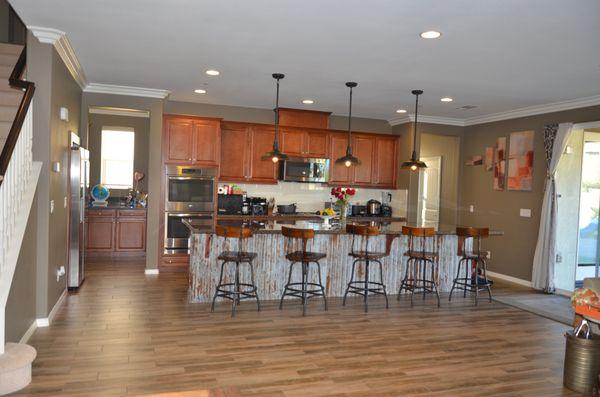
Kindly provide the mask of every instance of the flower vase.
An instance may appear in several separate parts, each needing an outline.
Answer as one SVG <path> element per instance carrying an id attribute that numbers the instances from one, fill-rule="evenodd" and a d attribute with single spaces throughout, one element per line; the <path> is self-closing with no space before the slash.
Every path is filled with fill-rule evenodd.
<path id="1" fill-rule="evenodd" d="M 347 215 L 348 203 L 341 203 L 340 207 L 339 205 L 340 211 L 340 222 L 343 224 L 345 224 L 347 219 Z"/>

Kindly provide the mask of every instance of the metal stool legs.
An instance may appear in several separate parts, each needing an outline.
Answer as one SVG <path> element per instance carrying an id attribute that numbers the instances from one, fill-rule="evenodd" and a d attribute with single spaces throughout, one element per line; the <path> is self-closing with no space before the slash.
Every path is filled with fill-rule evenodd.
<path id="1" fill-rule="evenodd" d="M 232 305 L 231 314 L 233 318 L 236 315 L 237 307 L 240 303 L 242 299 L 248 299 L 252 298 L 256 299 L 257 305 L 257 310 L 260 311 L 261 307 L 260 301 L 254 279 L 254 273 L 252 261 L 230 261 L 224 260 L 221 265 L 219 280 L 211 305 L 211 312 L 214 312 L 216 299 L 220 297 L 232 300 Z M 224 283 L 223 278 L 225 267 L 227 263 L 235 263 L 234 283 Z M 244 283 L 240 281 L 240 264 L 245 263 L 250 267 L 250 283 Z"/>
<path id="2" fill-rule="evenodd" d="M 315 296 L 322 296 L 324 301 L 324 308 L 326 312 L 328 309 L 327 300 L 324 287 L 322 283 L 320 262 L 316 261 L 309 261 L 305 262 L 291 262 L 289 268 L 288 279 L 279 303 L 279 309 L 283 309 L 283 304 L 285 296 L 291 296 L 301 298 L 303 309 L 303 316 L 306 316 L 308 299 Z M 293 282 L 291 281 L 293 269 L 296 263 L 301 264 L 302 270 L 302 282 Z M 317 264 L 318 278 L 318 283 L 313 283 L 308 281 L 309 275 L 309 267 L 311 263 Z"/>
<path id="3" fill-rule="evenodd" d="M 492 295 L 490 285 L 487 276 L 487 267 L 485 259 L 481 257 L 471 258 L 464 257 L 458 262 L 457 274 L 449 295 L 449 300 L 451 302 L 452 294 L 455 289 L 459 290 L 463 290 L 463 297 L 466 298 L 467 292 L 475 293 L 475 304 L 478 305 L 479 291 L 484 289 L 487 290 L 489 302 L 492 303 Z M 460 277 L 461 266 L 465 264 L 465 277 Z M 483 282 L 480 281 L 480 275 L 483 279 Z"/>
<path id="4" fill-rule="evenodd" d="M 411 292 L 411 308 L 413 305 L 415 292 L 421 292 L 424 301 L 427 293 L 435 293 L 437 301 L 437 305 L 439 308 L 441 303 L 436 278 L 436 266 L 434 261 L 430 259 L 423 259 L 411 257 L 407 261 L 407 265 L 405 275 L 401 283 L 397 298 L 399 301 L 403 289 Z M 429 264 L 431 267 L 430 280 L 427 276 L 427 268 Z"/>
<path id="5" fill-rule="evenodd" d="M 365 312 L 368 312 L 368 298 L 370 292 L 376 295 L 382 295 L 385 297 L 386 305 L 386 309 L 389 308 L 389 303 L 386 291 L 386 287 L 383 281 L 383 274 L 381 261 L 374 259 L 360 259 L 360 258 L 353 261 L 350 281 L 347 286 L 343 299 L 343 305 L 345 307 L 347 295 L 351 293 L 363 296 Z M 370 281 L 369 276 L 370 262 L 376 262 L 379 266 L 380 282 Z M 365 275 L 364 280 L 354 280 L 355 275 L 356 265 L 359 262 L 365 262 Z"/>

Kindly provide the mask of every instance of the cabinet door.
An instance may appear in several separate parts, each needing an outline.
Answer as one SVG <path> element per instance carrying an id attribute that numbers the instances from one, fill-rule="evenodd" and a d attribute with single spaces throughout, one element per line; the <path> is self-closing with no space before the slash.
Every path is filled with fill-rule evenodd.
<path id="1" fill-rule="evenodd" d="M 375 166 L 376 182 L 377 186 L 383 187 L 394 188 L 396 185 L 396 178 L 398 165 L 397 162 L 397 138 L 376 137 L 376 149 Z"/>
<path id="2" fill-rule="evenodd" d="M 114 218 L 110 217 L 91 217 L 87 219 L 86 228 L 86 251 L 101 251 L 110 252 L 114 250 Z"/>
<path id="3" fill-rule="evenodd" d="M 305 138 L 305 134 L 303 131 L 291 130 L 284 130 L 280 130 L 281 144 L 281 151 L 285 154 L 292 156 L 300 157 L 304 156 L 306 151 L 304 142 Z"/>
<path id="4" fill-rule="evenodd" d="M 369 185 L 374 184 L 374 165 L 375 151 L 375 137 L 365 136 L 353 136 L 353 154 L 360 160 L 361 164 L 353 168 L 353 183 L 359 185 Z"/>
<path id="5" fill-rule="evenodd" d="M 225 181 L 245 181 L 249 174 L 249 170 L 250 136 L 248 127 L 234 127 L 224 126 L 221 131 L 221 143 L 220 180 Z"/>
<path id="6" fill-rule="evenodd" d="M 277 183 L 276 170 L 278 165 L 269 160 L 263 160 L 262 157 L 265 153 L 272 150 L 274 135 L 274 130 L 266 127 L 256 127 L 252 129 L 251 136 L 250 177 L 250 181 L 261 183 Z"/>
<path id="7" fill-rule="evenodd" d="M 118 218 L 116 225 L 115 251 L 145 252 L 146 230 L 146 219 L 134 219 Z"/>
<path id="8" fill-rule="evenodd" d="M 220 150 L 220 123 L 217 121 L 208 120 L 206 121 L 196 121 L 193 123 L 194 127 L 194 144 L 193 163 L 199 165 L 218 165 Z"/>
<path id="9" fill-rule="evenodd" d="M 327 133 L 313 132 L 307 132 L 306 135 L 306 154 L 308 157 L 327 158 L 329 155 L 329 141 Z"/>
<path id="10" fill-rule="evenodd" d="M 351 168 L 346 167 L 343 165 L 335 164 L 335 160 L 345 155 L 348 141 L 347 135 L 334 135 L 332 134 L 330 138 L 331 155 L 330 160 L 330 184 L 347 184 L 351 183 Z"/>
<path id="11" fill-rule="evenodd" d="M 165 152 L 165 162 L 170 163 L 191 164 L 193 155 L 194 131 L 194 126 L 192 121 L 183 119 L 166 119 L 165 124 L 166 133 Z"/>

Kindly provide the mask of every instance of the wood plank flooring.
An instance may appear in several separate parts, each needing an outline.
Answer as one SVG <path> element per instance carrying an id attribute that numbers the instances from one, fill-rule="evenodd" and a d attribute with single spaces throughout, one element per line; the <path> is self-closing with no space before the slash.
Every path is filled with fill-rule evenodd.
<path id="1" fill-rule="evenodd" d="M 331 300 L 329 312 L 324 312 L 320 300 L 311 301 L 307 317 L 302 318 L 300 305 L 289 301 L 280 312 L 274 302 L 266 302 L 260 314 L 252 301 L 243 302 L 236 318 L 231 318 L 228 304 L 218 305 L 215 313 L 211 313 L 207 304 L 187 304 L 187 276 L 182 274 L 162 274 L 158 276 L 143 276 L 143 263 L 131 261 L 90 263 L 85 283 L 78 293 L 70 295 L 50 327 L 37 330 L 30 342 L 39 352 L 34 364 L 32 384 L 15 396 L 118 396 L 233 388 L 243 396 L 279 397 L 438 396 L 577 396 L 562 387 L 562 375 L 565 325 L 495 302 L 482 302 L 475 308 L 471 299 L 454 298 L 450 304 L 444 295 L 441 309 L 436 308 L 431 297 L 417 301 L 412 309 L 406 299 L 398 303 L 393 296 L 387 311 L 380 297 L 370 300 L 370 313 L 364 314 L 361 300 L 353 298 L 345 308 L 339 300 Z"/>

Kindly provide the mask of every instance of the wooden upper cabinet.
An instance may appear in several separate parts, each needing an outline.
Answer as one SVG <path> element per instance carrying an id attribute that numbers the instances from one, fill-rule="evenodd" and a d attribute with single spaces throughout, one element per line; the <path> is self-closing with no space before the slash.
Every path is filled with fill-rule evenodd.
<path id="1" fill-rule="evenodd" d="M 218 165 L 219 163 L 220 150 L 221 146 L 220 141 L 220 121 L 216 120 L 204 120 L 200 121 L 194 121 L 193 125 L 194 127 L 194 140 L 193 163 L 200 165 Z"/>
<path id="2" fill-rule="evenodd" d="M 353 136 L 353 155 L 355 156 L 360 160 L 361 164 L 353 167 L 353 183 L 359 185 L 369 185 L 373 183 L 374 179 L 374 171 L 375 149 L 375 136 L 359 135 L 361 136 Z"/>
<path id="3" fill-rule="evenodd" d="M 330 167 L 330 184 L 352 184 L 352 176 L 351 169 L 342 165 L 335 164 L 335 160 L 345 155 L 347 147 L 348 139 L 346 135 L 340 134 L 331 134 L 330 139 L 331 158 Z"/>
<path id="4" fill-rule="evenodd" d="M 397 154 L 398 139 L 395 137 L 384 137 L 378 136 L 375 141 L 376 143 L 375 172 L 375 184 L 380 187 L 395 188 L 396 184 L 397 171 L 398 167 Z"/>
<path id="5" fill-rule="evenodd" d="M 329 155 L 329 143 L 328 134 L 324 132 L 307 132 L 305 142 L 306 140 L 306 154 L 308 157 L 323 158 L 327 158 Z"/>
<path id="6" fill-rule="evenodd" d="M 277 165 L 269 160 L 263 160 L 262 157 L 265 153 L 272 150 L 274 137 L 274 129 L 269 127 L 253 127 L 251 132 L 250 157 L 250 164 L 249 181 L 261 183 L 277 183 Z"/>
<path id="7" fill-rule="evenodd" d="M 281 151 L 289 156 L 301 157 L 305 155 L 305 137 L 306 133 L 304 131 L 283 129 L 280 132 L 280 147 Z"/>
<path id="8" fill-rule="evenodd" d="M 249 177 L 250 127 L 234 125 L 223 124 L 221 131 L 221 153 L 220 180 L 227 181 L 246 181 Z"/>
<path id="9" fill-rule="evenodd" d="M 164 121 L 164 159 L 165 163 L 192 165 L 208 165 L 215 166 L 219 164 L 220 146 L 220 120 L 216 119 L 202 119 L 190 117 L 175 117 L 166 115 Z"/>
<path id="10" fill-rule="evenodd" d="M 165 119 L 165 162 L 174 163 L 191 163 L 192 161 L 194 136 L 194 126 L 192 120 L 182 119 Z"/>

